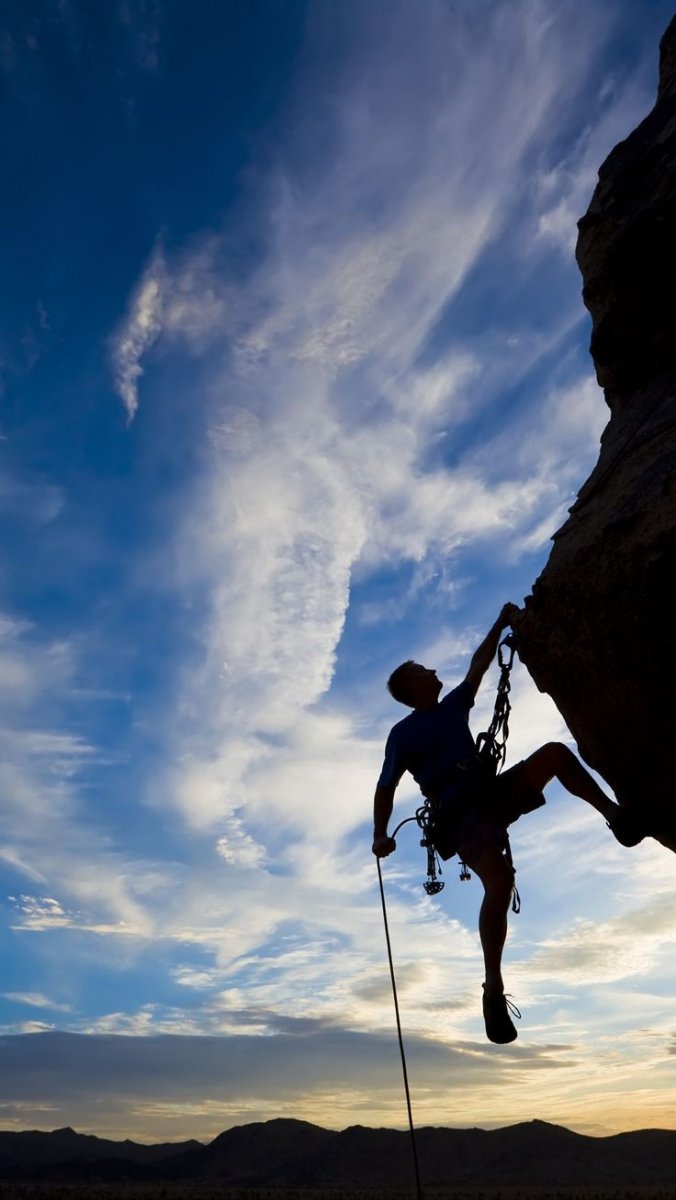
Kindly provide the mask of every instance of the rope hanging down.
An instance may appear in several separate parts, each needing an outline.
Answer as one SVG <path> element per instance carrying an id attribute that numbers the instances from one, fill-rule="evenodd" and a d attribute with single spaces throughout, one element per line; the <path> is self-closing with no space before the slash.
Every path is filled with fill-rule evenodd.
<path id="1" fill-rule="evenodd" d="M 405 1055 L 401 1025 L 395 976 L 389 931 L 380 859 L 376 858 L 377 867 L 389 965 L 394 1003 L 397 1030 L 403 1075 L 411 1143 L 416 1186 L 417 1200 L 422 1200 L 422 1196 L 417 1149 Z"/>

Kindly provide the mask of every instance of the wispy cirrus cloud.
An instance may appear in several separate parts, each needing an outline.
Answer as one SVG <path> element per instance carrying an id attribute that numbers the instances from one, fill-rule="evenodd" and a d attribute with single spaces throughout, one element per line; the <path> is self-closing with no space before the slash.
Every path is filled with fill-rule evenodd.
<path id="1" fill-rule="evenodd" d="M 67 1012 L 72 1010 L 70 1005 L 60 1003 L 49 998 L 41 993 L 29 992 L 3 992 L 0 996 L 3 999 L 11 1001 L 17 1004 L 25 1005 L 29 1007 L 47 1009 L 54 1011 Z"/>
<path id="2" fill-rule="evenodd" d="M 196 246 L 191 245 L 168 260 L 161 237 L 157 242 L 131 295 L 125 316 L 109 339 L 109 355 L 115 386 L 131 422 L 137 413 L 139 383 L 144 371 L 143 361 L 162 336 L 175 339 L 195 354 L 205 349 L 213 338 L 225 331 L 227 321 L 232 321 L 228 303 L 230 299 L 241 302 L 242 298 L 220 272 L 223 250 L 222 240 L 211 235 L 203 235 Z"/>
<path id="3" fill-rule="evenodd" d="M 138 384 L 143 371 L 141 360 L 154 344 L 163 327 L 163 313 L 166 276 L 163 251 L 158 246 L 154 251 L 130 300 L 126 317 L 111 343 L 111 355 L 115 384 L 126 410 L 129 422 L 133 419 L 138 407 Z"/>
<path id="4" fill-rule="evenodd" d="M 564 254 L 570 255 L 574 253 L 577 236 L 577 222 L 588 207 L 597 179 L 599 165 L 604 160 L 609 146 L 614 146 L 626 136 L 627 130 L 625 115 L 627 107 L 640 114 L 644 108 L 647 115 L 647 98 L 635 79 L 609 74 L 600 82 L 594 106 L 596 119 L 585 124 L 572 146 L 560 161 L 548 165 L 535 175 L 537 215 L 536 236 L 557 245 Z"/>
<path id="5" fill-rule="evenodd" d="M 43 637 L 34 625 L 5 613 L 0 621 L 0 778 L 4 799 L 0 825 L 0 858 L 25 888 L 25 879 L 41 885 L 39 894 L 18 891 L 14 882 L 10 898 L 13 929 L 43 933 L 59 929 L 82 930 L 97 934 L 148 935 L 153 923 L 144 899 L 154 886 L 162 886 L 163 871 L 147 861 L 143 867 L 127 850 L 113 848 L 104 820 L 85 819 L 86 803 L 81 791 L 84 773 L 111 760 L 81 733 L 69 705 L 84 703 L 78 695 L 80 665 L 73 642 Z"/>

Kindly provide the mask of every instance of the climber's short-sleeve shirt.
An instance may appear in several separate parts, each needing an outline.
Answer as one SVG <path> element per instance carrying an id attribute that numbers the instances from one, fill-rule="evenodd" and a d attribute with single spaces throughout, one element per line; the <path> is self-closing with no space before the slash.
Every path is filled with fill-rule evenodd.
<path id="1" fill-rule="evenodd" d="M 386 743 L 384 763 L 378 783 L 382 787 L 396 787 L 405 771 L 409 771 L 426 797 L 451 776 L 457 764 L 473 757 L 477 752 L 468 722 L 469 712 L 474 703 L 473 689 L 465 680 L 442 699 L 432 710 L 415 710 L 392 728 Z"/>

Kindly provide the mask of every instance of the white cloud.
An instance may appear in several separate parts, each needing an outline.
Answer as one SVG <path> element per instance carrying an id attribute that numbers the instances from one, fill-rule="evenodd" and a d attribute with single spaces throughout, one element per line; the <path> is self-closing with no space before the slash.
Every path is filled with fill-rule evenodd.
<path id="1" fill-rule="evenodd" d="M 6 992 L 1 994 L 2 998 L 16 1003 L 38 1008 L 44 1008 L 56 1011 L 66 1012 L 71 1011 L 71 1006 L 54 1001 L 41 993 L 27 992 Z"/>
<path id="2" fill-rule="evenodd" d="M 51 897 L 36 897 L 23 894 L 17 897 L 9 896 L 8 898 L 19 915 L 21 923 L 19 927 L 27 929 L 38 930 L 66 927 L 73 923 L 73 916 L 65 911 L 59 901 Z"/>
<path id="3" fill-rule="evenodd" d="M 59 928 L 78 929 L 99 935 L 145 936 L 154 926 L 147 905 L 148 890 L 171 885 L 167 869 L 138 861 L 129 851 L 116 851 L 102 820 L 84 820 L 85 802 L 80 790 L 83 770 L 106 767 L 108 760 L 64 719 L 64 697 L 70 699 L 80 666 L 71 643 L 45 640 L 38 629 L 5 615 L 0 624 L 0 783 L 4 799 L 0 825 L 0 858 L 6 865 L 46 889 L 41 896 L 23 895 L 15 900 L 14 928 L 44 932 Z M 58 900 L 46 890 L 58 887 Z"/>
<path id="4" fill-rule="evenodd" d="M 178 967 L 173 969 L 171 973 L 176 982 L 183 986 L 198 989 L 205 989 L 212 988 L 216 982 L 216 978 L 213 972 L 209 971 L 201 971 L 188 967 Z"/>
<path id="5" fill-rule="evenodd" d="M 12 868 L 29 878 L 34 882 L 43 884 L 47 884 L 47 879 L 43 874 L 30 864 L 23 859 L 21 855 L 14 847 L 7 845 L 2 845 L 0 848 L 0 859 Z"/>
<path id="6" fill-rule="evenodd" d="M 82 912 L 66 909 L 59 901 L 52 897 L 39 897 L 23 894 L 8 897 L 16 914 L 12 929 L 30 932 L 48 932 L 57 929 L 75 929 L 100 935 L 114 934 L 125 937 L 137 937 L 147 932 L 147 923 L 137 921 L 131 925 L 122 920 L 116 923 L 97 922 L 84 916 Z M 132 901 L 121 895 L 117 897 L 119 908 L 128 911 L 134 907 Z M 103 880 L 101 890 L 105 892 L 109 880 Z M 75 890 L 71 881 L 66 882 Z M 113 897 L 106 897 L 110 903 Z"/>
<path id="7" fill-rule="evenodd" d="M 222 329 L 229 312 L 229 300 L 236 297 L 235 291 L 219 274 L 218 267 L 222 248 L 217 238 L 203 237 L 196 248 L 192 247 L 169 265 L 161 242 L 156 245 L 130 298 L 126 316 L 110 339 L 109 349 L 115 387 L 126 409 L 129 422 L 133 420 L 137 410 L 139 381 L 144 372 L 142 361 L 163 334 L 176 337 L 192 352 L 197 353 L 205 348 L 213 337 Z"/>
<path id="8" fill-rule="evenodd" d="M 255 842 L 253 838 L 246 832 L 243 821 L 238 817 L 234 816 L 227 821 L 226 828 L 227 832 L 220 836 L 216 844 L 216 848 L 219 855 L 228 865 L 246 870 L 259 867 L 265 861 L 266 853 L 263 847 Z"/>
<path id="9" fill-rule="evenodd" d="M 567 255 L 574 253 L 577 236 L 577 223 L 588 207 L 597 181 L 599 167 L 613 147 L 624 138 L 639 118 L 646 114 L 654 101 L 637 79 L 609 79 L 599 90 L 598 97 L 588 99 L 587 123 L 566 155 L 552 166 L 545 166 L 533 176 L 537 216 L 536 235 L 551 242 Z"/>
<path id="10" fill-rule="evenodd" d="M 128 309 L 127 317 L 111 341 L 111 354 L 115 384 L 125 406 L 129 422 L 134 418 L 138 405 L 138 382 L 143 372 L 141 360 L 155 342 L 162 328 L 166 286 L 167 282 L 164 257 L 161 247 L 156 247 L 132 296 Z"/>
<path id="11" fill-rule="evenodd" d="M 473 467 L 493 481 L 505 477 L 529 480 L 534 501 L 529 508 L 525 506 L 506 546 L 507 554 L 513 558 L 542 549 L 567 517 L 567 510 L 598 455 L 599 438 L 608 419 L 608 410 L 602 393 L 591 373 L 562 387 L 555 387 L 515 414 L 508 428 L 503 428 L 473 455 Z"/>
<path id="12" fill-rule="evenodd" d="M 625 979 L 646 974 L 656 963 L 662 946 L 673 943 L 676 932 L 676 917 L 673 906 L 673 888 L 648 904 L 607 921 L 578 920 L 569 931 L 560 931 L 554 940 L 544 940 L 542 949 L 531 958 L 527 968 L 542 978 L 558 979 L 568 982 L 598 983 Z"/>

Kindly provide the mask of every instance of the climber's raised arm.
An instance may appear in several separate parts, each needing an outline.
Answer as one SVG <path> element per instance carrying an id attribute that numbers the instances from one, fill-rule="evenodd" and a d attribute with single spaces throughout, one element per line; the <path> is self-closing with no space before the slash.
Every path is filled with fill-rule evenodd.
<path id="1" fill-rule="evenodd" d="M 519 611 L 517 606 L 511 603 L 505 603 L 496 621 L 472 657 L 465 681 L 471 687 L 473 695 L 476 694 L 484 676 L 491 664 L 496 654 L 504 629 L 510 626 L 512 618 Z"/>
<path id="2" fill-rule="evenodd" d="M 397 848 L 394 839 L 388 836 L 387 831 L 389 821 L 392 814 L 395 790 L 396 786 L 383 786 L 379 784 L 376 788 L 374 799 L 374 830 L 372 851 L 378 857 L 385 857 Z"/>

